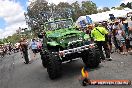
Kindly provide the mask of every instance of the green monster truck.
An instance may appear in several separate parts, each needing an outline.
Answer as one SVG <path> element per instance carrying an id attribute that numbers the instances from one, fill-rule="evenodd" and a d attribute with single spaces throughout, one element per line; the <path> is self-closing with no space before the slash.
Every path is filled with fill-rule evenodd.
<path id="1" fill-rule="evenodd" d="M 82 58 L 82 59 L 84 63 L 87 67 L 97 67 L 101 61 L 100 60 L 100 56 L 99 51 L 96 45 L 94 44 L 90 44 L 90 39 L 89 34 L 88 36 L 85 32 L 78 30 L 75 26 L 74 28 L 72 19 L 68 18 L 70 19 L 63 19 L 54 21 L 46 22 L 44 25 L 44 33 L 40 35 L 39 33 L 38 37 L 41 38 L 43 38 L 43 47 L 41 53 L 40 51 L 42 62 L 43 67 L 47 68 L 47 72 L 48 72 L 50 78 L 53 79 L 54 79 L 61 76 L 61 64 L 67 61 L 71 61 L 76 58 Z"/>

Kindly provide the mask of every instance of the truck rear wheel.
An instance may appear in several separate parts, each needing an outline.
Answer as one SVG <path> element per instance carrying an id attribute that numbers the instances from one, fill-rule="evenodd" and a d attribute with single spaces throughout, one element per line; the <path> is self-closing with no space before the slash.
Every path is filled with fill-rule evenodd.
<path id="1" fill-rule="evenodd" d="M 91 68 L 95 68 L 98 67 L 101 61 L 100 57 L 100 53 L 98 48 L 93 48 L 91 49 L 90 49 L 86 51 L 83 52 L 82 59 L 86 66 Z"/>
<path id="2" fill-rule="evenodd" d="M 54 79 L 60 77 L 61 75 L 61 61 L 59 61 L 59 57 L 58 56 L 50 55 L 48 59 L 48 62 L 47 71 L 49 75 L 50 79 Z"/>

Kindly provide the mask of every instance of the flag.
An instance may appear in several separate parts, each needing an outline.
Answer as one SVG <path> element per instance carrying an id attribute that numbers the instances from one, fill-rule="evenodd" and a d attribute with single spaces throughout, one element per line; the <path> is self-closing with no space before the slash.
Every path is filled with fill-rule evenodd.
<path id="1" fill-rule="evenodd" d="M 90 17 L 88 16 L 86 16 L 86 21 L 87 19 L 88 24 L 92 24 L 92 21 Z"/>
<path id="2" fill-rule="evenodd" d="M 86 26 L 83 22 L 83 21 L 78 22 L 80 23 L 81 27 L 85 27 Z"/>

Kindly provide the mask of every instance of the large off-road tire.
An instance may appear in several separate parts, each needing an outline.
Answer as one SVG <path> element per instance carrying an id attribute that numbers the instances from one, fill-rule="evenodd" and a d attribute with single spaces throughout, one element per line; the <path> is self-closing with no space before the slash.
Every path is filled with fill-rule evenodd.
<path id="1" fill-rule="evenodd" d="M 61 75 L 61 61 L 59 61 L 59 57 L 58 56 L 50 55 L 48 59 L 48 62 L 47 71 L 49 75 L 50 79 L 54 79 L 60 77 Z"/>
<path id="2" fill-rule="evenodd" d="M 86 66 L 91 68 L 95 68 L 98 67 L 101 61 L 100 57 L 100 53 L 98 48 L 94 48 L 90 49 L 86 51 L 84 51 L 82 55 L 82 59 Z"/>
<path id="3" fill-rule="evenodd" d="M 48 58 L 50 58 L 46 55 L 42 54 L 41 56 L 42 64 L 44 68 L 47 68 L 48 64 Z"/>

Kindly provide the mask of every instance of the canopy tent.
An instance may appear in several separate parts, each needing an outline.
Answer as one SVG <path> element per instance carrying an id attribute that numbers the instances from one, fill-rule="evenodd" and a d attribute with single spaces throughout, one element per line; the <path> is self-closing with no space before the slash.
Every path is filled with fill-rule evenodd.
<path id="1" fill-rule="evenodd" d="M 86 16 L 89 16 L 92 20 L 94 22 L 98 22 L 102 21 L 106 20 L 104 21 L 109 20 L 110 17 L 109 14 L 112 14 L 116 17 L 122 17 L 127 16 L 127 13 L 132 12 L 132 9 L 125 8 L 124 10 L 116 10 L 110 9 L 112 10 L 100 13 L 94 14 L 84 16 L 80 16 L 77 20 L 75 24 L 77 25 L 75 26 L 80 26 L 79 22 L 83 20 L 87 23 L 87 21 Z"/>

